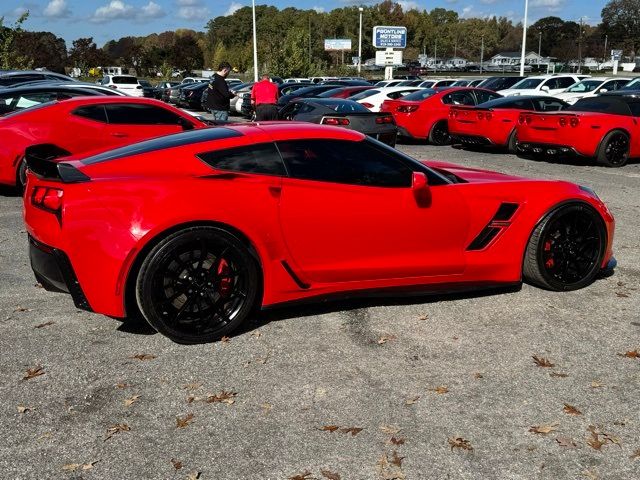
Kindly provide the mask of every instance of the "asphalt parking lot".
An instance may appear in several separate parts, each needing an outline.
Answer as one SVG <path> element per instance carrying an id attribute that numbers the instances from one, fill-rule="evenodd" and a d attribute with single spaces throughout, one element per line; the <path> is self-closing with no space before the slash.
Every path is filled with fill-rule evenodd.
<path id="1" fill-rule="evenodd" d="M 26 237 L 21 218 L 21 198 L 0 193 L 0 389 L 1 407 L 0 477 L 10 479 L 291 479 L 640 479 L 640 289 L 640 163 L 616 169 L 523 160 L 512 156 L 418 145 L 399 146 L 416 157 L 445 160 L 527 176 L 564 179 L 592 186 L 616 215 L 616 273 L 581 291 L 553 294 L 524 284 L 521 290 L 470 295 L 366 300 L 277 309 L 261 314 L 249 328 L 225 342 L 194 346 L 177 345 L 135 322 L 124 322 L 76 310 L 69 296 L 46 292 L 35 285 L 26 254 Z"/>

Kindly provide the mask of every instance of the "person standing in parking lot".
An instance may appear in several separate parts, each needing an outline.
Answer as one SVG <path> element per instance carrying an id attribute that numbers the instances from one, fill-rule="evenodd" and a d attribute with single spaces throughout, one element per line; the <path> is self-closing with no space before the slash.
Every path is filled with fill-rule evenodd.
<path id="1" fill-rule="evenodd" d="M 235 96 L 229 89 L 225 79 L 229 74 L 231 70 L 231 65 L 227 62 L 222 62 L 219 66 L 218 70 L 214 75 L 208 86 L 207 99 L 207 107 L 213 115 L 214 120 L 226 122 L 228 119 L 230 107 L 230 99 Z"/>
<path id="2" fill-rule="evenodd" d="M 279 90 L 277 85 L 271 81 L 268 74 L 263 74 L 260 81 L 254 84 L 251 95 L 251 101 L 255 108 L 256 116 L 256 121 L 261 121 L 278 120 L 278 109 L 276 104 L 279 96 Z"/>

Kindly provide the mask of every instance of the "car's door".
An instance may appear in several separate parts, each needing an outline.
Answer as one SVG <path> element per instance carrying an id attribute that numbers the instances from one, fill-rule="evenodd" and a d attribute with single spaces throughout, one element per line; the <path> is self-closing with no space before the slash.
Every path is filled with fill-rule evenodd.
<path id="1" fill-rule="evenodd" d="M 107 123 L 106 113 L 103 105 L 85 105 L 87 106 L 77 107 L 69 112 L 64 122 L 57 122 L 54 127 L 57 132 L 55 137 L 62 139 L 64 147 L 72 153 L 78 153 L 105 148 L 117 145 L 110 136 L 105 134 Z"/>
<path id="2" fill-rule="evenodd" d="M 184 129 L 183 124 L 187 120 L 173 112 L 157 106 L 145 104 L 127 104 L 114 103 L 105 105 L 108 122 L 106 132 L 116 143 L 129 143 L 144 139 L 180 132 Z"/>
<path id="3" fill-rule="evenodd" d="M 468 209 L 455 187 L 432 172 L 431 201 L 427 204 L 417 201 L 411 187 L 413 170 L 421 167 L 401 158 L 401 154 L 369 140 L 356 142 L 333 140 L 297 140 L 276 142 L 290 177 L 283 180 L 280 204 L 281 227 L 295 270 L 307 283 L 326 283 L 461 274 L 465 268 L 464 245 L 468 227 Z"/>

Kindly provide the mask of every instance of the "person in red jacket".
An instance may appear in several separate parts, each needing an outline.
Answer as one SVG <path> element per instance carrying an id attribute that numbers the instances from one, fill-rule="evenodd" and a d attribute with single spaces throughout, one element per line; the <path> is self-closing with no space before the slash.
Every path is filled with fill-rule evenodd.
<path id="1" fill-rule="evenodd" d="M 279 90 L 276 84 L 270 80 L 269 74 L 263 74 L 260 81 L 254 84 L 251 95 L 252 105 L 253 103 L 256 113 L 256 121 L 278 120 L 278 109 L 276 104 L 279 94 Z"/>

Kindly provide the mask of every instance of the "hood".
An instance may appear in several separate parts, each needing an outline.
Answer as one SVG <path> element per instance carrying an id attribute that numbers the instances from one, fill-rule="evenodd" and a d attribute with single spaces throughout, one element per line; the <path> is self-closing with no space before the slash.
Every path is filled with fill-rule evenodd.
<path id="1" fill-rule="evenodd" d="M 489 182 L 517 181 L 530 180 L 522 177 L 513 176 L 493 171 L 462 166 L 446 162 L 421 160 L 421 163 L 437 171 L 452 174 L 467 182 L 472 183 Z"/>

